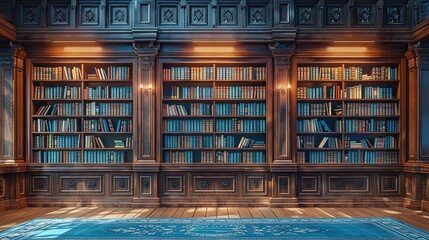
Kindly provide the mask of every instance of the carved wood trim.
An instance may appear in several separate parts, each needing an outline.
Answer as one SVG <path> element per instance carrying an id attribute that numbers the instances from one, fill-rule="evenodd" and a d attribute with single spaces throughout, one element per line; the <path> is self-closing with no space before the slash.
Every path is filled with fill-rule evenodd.
<path id="1" fill-rule="evenodd" d="M 2 37 L 9 40 L 10 41 L 15 42 L 17 38 L 17 30 L 15 26 L 1 16 L 0 17 L 0 26 L 3 26 L 1 27 L 0 28 L 0 37 Z"/>

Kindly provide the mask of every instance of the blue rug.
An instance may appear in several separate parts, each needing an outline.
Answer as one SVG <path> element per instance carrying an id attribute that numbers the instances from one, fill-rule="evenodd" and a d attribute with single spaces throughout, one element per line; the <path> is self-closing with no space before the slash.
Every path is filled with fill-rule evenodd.
<path id="1" fill-rule="evenodd" d="M 262 219 L 220 219 L 212 218 L 192 219 L 188 218 L 182 219 L 129 219 L 81 219 L 77 218 L 55 219 L 45 219 L 39 218 L 18 225 L 0 233 L 0 240 L 13 239 L 121 239 L 252 239 L 408 239 L 416 240 L 429 239 L 429 233 L 396 220 L 388 218 L 284 218 L 276 219 L 272 218 Z"/>

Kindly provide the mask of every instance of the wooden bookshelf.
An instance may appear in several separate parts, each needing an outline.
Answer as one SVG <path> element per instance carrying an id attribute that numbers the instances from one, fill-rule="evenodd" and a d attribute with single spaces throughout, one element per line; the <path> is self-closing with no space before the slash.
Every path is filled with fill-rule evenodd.
<path id="1" fill-rule="evenodd" d="M 327 63 L 309 63 L 301 62 L 297 64 L 296 115 L 296 159 L 298 163 L 309 164 L 401 164 L 401 137 L 400 120 L 401 116 L 400 101 L 400 78 L 401 66 L 399 62 L 361 62 L 345 63 L 340 61 Z"/>
<path id="2" fill-rule="evenodd" d="M 134 92 L 132 76 L 133 62 L 113 62 L 99 61 L 79 63 L 78 61 L 57 61 L 53 62 L 35 59 L 28 63 L 31 86 L 28 93 L 30 97 L 29 108 L 29 164 L 115 164 L 132 163 L 134 158 L 133 150 L 134 146 Z"/>
<path id="3" fill-rule="evenodd" d="M 196 62 L 183 63 L 171 61 L 162 62 L 161 76 L 162 74 L 161 121 L 160 140 L 162 147 L 160 155 L 161 163 L 166 164 L 242 164 L 263 165 L 268 163 L 267 150 L 267 94 L 268 70 L 265 62 L 246 63 L 238 62 L 206 62 L 202 61 Z"/>

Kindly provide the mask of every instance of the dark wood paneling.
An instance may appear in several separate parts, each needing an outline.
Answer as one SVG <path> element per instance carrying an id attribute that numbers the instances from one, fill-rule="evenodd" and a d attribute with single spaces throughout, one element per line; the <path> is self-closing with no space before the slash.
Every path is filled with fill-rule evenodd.
<path id="1" fill-rule="evenodd" d="M 237 192 L 236 185 L 236 177 L 234 176 L 202 176 L 198 175 L 200 176 L 193 176 L 193 191 L 194 193 L 203 194 L 218 194 L 233 193 Z"/>
<path id="2" fill-rule="evenodd" d="M 417 60 L 419 65 L 419 75 L 418 73 L 419 81 L 419 114 L 420 114 L 419 119 L 419 123 L 420 129 L 419 133 L 420 139 L 419 141 L 420 143 L 419 147 L 420 151 L 420 158 L 429 159 L 429 124 L 427 124 L 429 117 L 429 94 L 427 94 L 429 91 L 429 57 L 424 56 L 420 56 Z"/>
<path id="3" fill-rule="evenodd" d="M 299 177 L 299 195 L 320 195 L 321 193 L 321 187 L 320 189 L 321 184 L 320 179 L 321 181 L 321 176 L 319 175 L 303 175 Z"/>
<path id="4" fill-rule="evenodd" d="M 325 11 L 324 13 L 325 19 L 325 26 L 330 27 L 344 27 L 348 26 L 348 17 L 349 9 L 346 1 L 339 1 L 332 3 L 328 2 L 324 7 Z"/>
<path id="5" fill-rule="evenodd" d="M 78 175 L 74 176 L 66 175 L 59 175 L 58 178 L 59 183 L 59 188 L 58 190 L 60 194 L 104 194 L 105 191 L 104 186 L 104 175 Z"/>
<path id="6" fill-rule="evenodd" d="M 379 177 L 379 194 L 382 195 L 398 195 L 402 194 L 401 187 L 401 176 L 387 175 L 382 175 L 380 176 Z"/>
<path id="7" fill-rule="evenodd" d="M 111 181 L 111 195 L 124 195 L 129 196 L 133 195 L 134 189 L 134 184 L 133 175 L 127 174 L 119 174 L 114 173 L 110 174 L 111 178 L 110 183 Z"/>
<path id="8" fill-rule="evenodd" d="M 332 194 L 340 194 L 344 195 L 355 194 L 371 194 L 370 184 L 372 179 L 368 176 L 328 176 L 327 183 L 327 193 Z"/>
<path id="9" fill-rule="evenodd" d="M 268 183 L 266 175 L 252 174 L 250 174 L 245 176 L 245 195 L 267 195 L 268 193 Z"/>
<path id="10" fill-rule="evenodd" d="M 104 4 L 102 7 L 100 1 L 88 1 L 78 2 L 78 7 L 77 5 L 78 13 L 78 26 L 87 28 L 88 27 L 95 28 L 99 28 L 104 27 L 105 11 L 105 1 L 106 0 L 102 1 Z"/>
<path id="11" fill-rule="evenodd" d="M 186 187 L 185 179 L 186 181 L 185 175 L 164 175 L 163 177 L 162 186 L 163 184 L 164 195 L 184 195 L 185 193 L 185 185 Z"/>
<path id="12" fill-rule="evenodd" d="M 30 175 L 29 179 L 30 181 L 30 194 L 33 195 L 51 195 L 52 193 L 52 180 L 51 175 Z"/>
<path id="13" fill-rule="evenodd" d="M 387 27 L 403 27 L 408 25 L 409 21 L 408 16 L 407 1 L 399 0 L 394 0 L 392 1 L 385 1 L 384 4 L 384 25 Z"/>
<path id="14" fill-rule="evenodd" d="M 151 0 L 137 0 L 135 2 L 134 21 L 134 25 L 137 26 L 147 27 L 151 27 L 155 26 L 155 2 Z"/>
<path id="15" fill-rule="evenodd" d="M 0 197 L 1 199 L 5 197 L 6 193 L 6 182 L 4 178 L 2 177 L 4 176 L 0 176 Z"/>
<path id="16" fill-rule="evenodd" d="M 295 22 L 297 27 L 316 27 L 320 24 L 319 15 L 319 8 L 317 2 L 313 1 L 300 1 L 295 3 Z"/>
<path id="17" fill-rule="evenodd" d="M 274 25 L 275 27 L 279 27 L 290 26 L 294 24 L 294 8 L 293 1 L 281 0 L 279 0 L 274 2 L 273 11 L 274 9 Z"/>
<path id="18" fill-rule="evenodd" d="M 378 12 L 378 8 L 376 4 L 376 1 L 358 1 L 360 2 L 355 2 L 353 16 L 353 25 L 357 27 L 375 27 L 376 25 L 377 16 Z"/>
<path id="19" fill-rule="evenodd" d="M 107 11 L 108 18 L 107 16 L 108 21 L 107 25 L 108 27 L 117 28 L 129 28 L 131 25 L 131 10 L 132 8 L 130 7 L 131 3 L 127 1 L 111 1 L 113 2 L 108 2 L 107 7 Z"/>
<path id="20" fill-rule="evenodd" d="M 18 27 L 26 28 L 43 27 L 42 20 L 42 9 L 41 2 L 39 1 L 20 1 L 18 4 L 18 13 L 17 15 L 18 19 L 17 24 L 18 22 Z"/>
<path id="21" fill-rule="evenodd" d="M 74 27 L 74 22 L 71 21 L 76 19 L 72 17 L 72 12 L 71 5 L 70 1 L 57 1 L 53 2 L 51 0 L 48 4 L 48 26 L 51 27 L 59 27 L 63 28 L 68 27 Z M 75 11 L 73 11 L 74 15 Z"/>
<path id="22" fill-rule="evenodd" d="M 140 184 L 139 182 L 140 188 L 139 196 L 151 196 L 154 194 L 153 189 L 153 176 L 151 175 L 141 175 L 139 176 Z"/>

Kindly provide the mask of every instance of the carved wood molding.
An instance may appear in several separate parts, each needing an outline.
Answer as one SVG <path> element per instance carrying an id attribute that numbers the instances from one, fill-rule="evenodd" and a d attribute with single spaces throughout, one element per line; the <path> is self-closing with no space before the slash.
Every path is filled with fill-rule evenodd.
<path id="1" fill-rule="evenodd" d="M 142 69 L 145 69 L 155 67 L 155 58 L 156 60 L 155 56 L 142 56 L 144 57 L 139 57 L 138 60 L 140 65 Z"/>
<path id="2" fill-rule="evenodd" d="M 16 41 L 17 35 L 17 30 L 15 26 L 1 16 L 0 17 L 0 26 L 3 26 L 1 27 L 0 28 L 0 37 L 2 37 L 8 40 L 12 41 Z"/>
<path id="3" fill-rule="evenodd" d="M 159 44 L 154 42 L 140 42 L 136 43 L 133 43 L 133 46 L 138 57 L 138 61 L 140 66 L 142 69 L 146 69 L 155 67 L 155 63 L 156 57 L 160 48 Z"/>
<path id="4" fill-rule="evenodd" d="M 282 66 L 290 66 L 290 59 L 293 52 L 295 48 L 295 44 L 289 43 L 274 42 L 274 43 L 269 44 L 268 48 L 271 52 L 274 58 L 274 62 L 275 66 L 279 67 Z"/>

